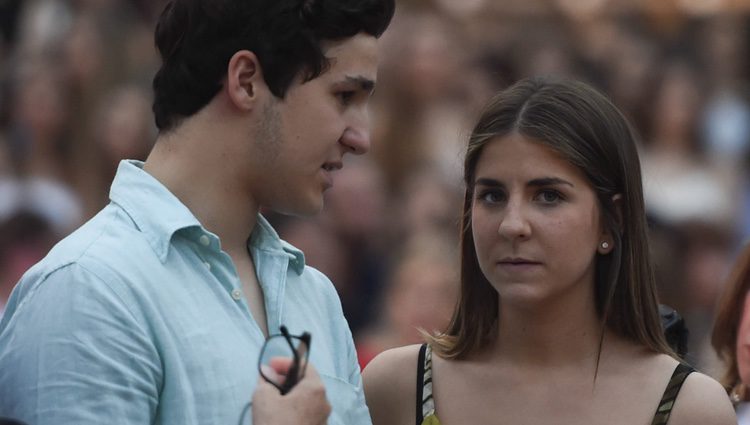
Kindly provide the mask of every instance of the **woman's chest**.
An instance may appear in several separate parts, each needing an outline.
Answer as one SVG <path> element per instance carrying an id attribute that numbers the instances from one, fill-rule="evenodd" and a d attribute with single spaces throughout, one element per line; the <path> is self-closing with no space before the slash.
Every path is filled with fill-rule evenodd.
<path id="1" fill-rule="evenodd" d="M 653 385 L 646 385 L 647 381 L 629 381 L 619 383 L 606 380 L 581 379 L 574 376 L 567 377 L 563 374 L 546 378 L 540 376 L 524 381 L 518 377 L 504 379 L 486 375 L 466 380 L 445 371 L 442 375 L 434 375 L 433 392 L 436 412 L 442 425 L 457 425 L 467 423 L 529 425 L 551 424 L 562 425 L 598 424 L 621 425 L 650 425 L 664 390 Z"/>

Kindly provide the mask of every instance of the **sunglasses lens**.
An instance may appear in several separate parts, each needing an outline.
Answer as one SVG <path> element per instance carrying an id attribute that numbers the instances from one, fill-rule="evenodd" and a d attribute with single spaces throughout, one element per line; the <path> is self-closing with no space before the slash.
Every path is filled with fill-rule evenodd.
<path id="1" fill-rule="evenodd" d="M 296 373 L 292 381 L 296 383 L 303 375 L 306 361 L 307 347 L 305 343 L 298 338 L 294 337 L 287 338 L 279 334 L 268 339 L 261 354 L 260 365 L 260 372 L 264 379 L 273 384 L 279 387 L 284 387 L 289 373 Z M 296 351 L 299 366 L 295 365 L 295 353 Z"/>

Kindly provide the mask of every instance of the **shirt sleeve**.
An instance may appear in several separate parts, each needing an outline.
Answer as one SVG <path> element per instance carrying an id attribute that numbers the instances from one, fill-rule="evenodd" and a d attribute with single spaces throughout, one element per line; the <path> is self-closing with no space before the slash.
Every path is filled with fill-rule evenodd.
<path id="1" fill-rule="evenodd" d="M 352 416 L 353 419 L 352 424 L 357 425 L 372 425 L 371 417 L 367 408 L 359 363 L 351 331 L 343 319 L 346 336 L 346 346 L 348 374 L 348 381 L 355 389 L 357 393 L 357 400 Z M 343 316 L 343 312 L 340 314 Z"/>
<path id="2" fill-rule="evenodd" d="M 358 401 L 356 405 L 356 409 L 353 415 L 355 418 L 354 424 L 361 425 L 372 425 L 371 417 L 367 408 L 359 365 L 355 350 L 352 342 L 349 350 L 349 354 L 351 367 L 351 372 L 349 382 L 356 388 Z"/>
<path id="3" fill-rule="evenodd" d="M 152 424 L 156 415 L 161 375 L 161 366 L 157 350 L 142 320 L 128 308 L 128 303 L 113 288 L 112 284 L 74 263 L 56 271 L 24 292 L 22 299 L 16 300 L 13 311 L 7 311 L 0 332 L 0 416 L 15 418 L 34 425 Z"/>

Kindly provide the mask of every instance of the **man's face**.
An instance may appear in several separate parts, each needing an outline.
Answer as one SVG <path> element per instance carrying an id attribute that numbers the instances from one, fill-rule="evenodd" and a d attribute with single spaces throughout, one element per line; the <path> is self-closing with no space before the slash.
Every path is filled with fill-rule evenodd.
<path id="1" fill-rule="evenodd" d="M 261 126 L 255 136 L 256 152 L 262 153 L 253 159 L 255 169 L 261 171 L 260 176 L 254 184 L 253 191 L 259 204 L 279 212 L 296 215 L 307 215 L 319 212 L 323 205 L 323 192 L 332 186 L 332 173 L 341 168 L 345 153 L 364 154 L 370 148 L 368 102 L 375 82 L 377 69 L 377 39 L 371 36 L 359 34 L 346 40 L 323 43 L 323 50 L 331 65 L 320 77 L 304 83 L 298 78 L 290 87 L 284 99 L 273 98 L 263 109 Z"/>

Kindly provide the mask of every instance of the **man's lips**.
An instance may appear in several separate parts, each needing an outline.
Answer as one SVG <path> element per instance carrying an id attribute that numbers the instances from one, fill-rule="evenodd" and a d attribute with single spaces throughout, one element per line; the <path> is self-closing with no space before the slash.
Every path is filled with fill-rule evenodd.
<path id="1" fill-rule="evenodd" d="M 343 167 L 343 163 L 339 161 L 331 161 L 333 162 L 328 162 L 324 163 L 321 167 L 322 168 L 327 172 L 331 172 L 334 171 L 339 170 Z"/>
<path id="2" fill-rule="evenodd" d="M 333 180 L 332 173 L 335 171 L 340 170 L 343 166 L 342 162 L 339 161 L 327 162 L 320 167 L 323 172 L 324 184 L 324 190 L 331 188 L 333 185 Z"/>

